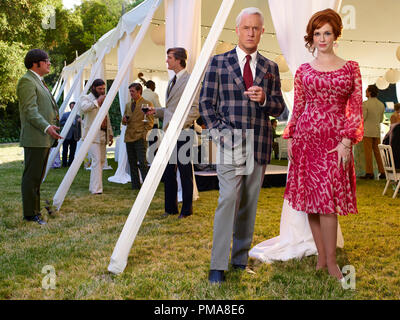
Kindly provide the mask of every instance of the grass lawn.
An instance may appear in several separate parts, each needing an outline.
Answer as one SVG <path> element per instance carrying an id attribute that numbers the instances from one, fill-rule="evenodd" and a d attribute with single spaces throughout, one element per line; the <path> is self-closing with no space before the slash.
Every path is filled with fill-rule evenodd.
<path id="1" fill-rule="evenodd" d="M 22 169 L 22 149 L 15 144 L 0 145 L 0 299 L 400 299 L 400 198 L 392 199 L 392 188 L 382 197 L 384 181 L 359 181 L 357 188 L 359 214 L 339 218 L 345 241 L 344 249 L 338 249 L 338 261 L 340 266 L 353 265 L 356 271 L 356 290 L 344 290 L 337 281 L 323 271 L 315 272 L 316 256 L 308 257 L 299 261 L 279 262 L 268 265 L 250 261 L 255 274 L 237 271 L 228 271 L 226 283 L 219 287 L 209 285 L 207 280 L 212 242 L 212 229 L 214 212 L 217 204 L 218 191 L 200 192 L 200 199 L 194 202 L 194 216 L 179 221 L 176 216 L 162 219 L 164 205 L 163 184 L 160 184 L 132 248 L 125 273 L 117 276 L 108 273 L 107 268 L 114 247 L 138 192 L 132 191 L 129 184 L 124 185 L 111 183 L 106 180 L 116 171 L 104 171 L 104 194 L 96 196 L 90 195 L 88 189 L 90 172 L 80 169 L 60 211 L 49 217 L 43 208 L 42 213 L 49 225 L 43 227 L 23 221 L 20 188 Z M 254 237 L 254 244 L 278 235 L 284 188 L 263 188 L 260 195 Z M 41 189 L 42 202 L 53 197 L 67 169 L 52 169 Z M 45 276 L 41 269 L 48 264 L 54 267 L 56 276 L 56 288 L 47 290 L 42 289 L 42 281 Z M 108 163 L 116 170 L 117 164 L 110 158 Z"/>

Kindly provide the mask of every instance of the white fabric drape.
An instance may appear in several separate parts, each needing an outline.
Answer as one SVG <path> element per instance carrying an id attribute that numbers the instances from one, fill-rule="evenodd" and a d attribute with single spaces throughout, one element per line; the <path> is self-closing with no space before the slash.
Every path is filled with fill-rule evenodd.
<path id="1" fill-rule="evenodd" d="M 190 74 L 191 73 L 201 50 L 201 1 L 195 0 L 164 0 L 165 7 L 166 33 L 165 45 L 166 49 L 173 47 L 183 47 L 188 51 L 187 70 Z M 174 76 L 173 72 L 169 71 L 170 79 Z"/>
<path id="2" fill-rule="evenodd" d="M 331 8 L 337 11 L 340 8 L 341 0 L 306 0 L 302 1 L 294 0 L 269 0 L 269 4 L 272 18 L 281 50 L 293 75 L 301 64 L 311 61 L 313 58 L 305 47 L 304 36 L 306 33 L 306 26 L 311 16 L 316 12 L 327 8 Z M 318 254 L 309 225 L 307 213 L 294 210 L 285 199 L 282 208 L 280 227 L 280 235 L 271 239 L 266 240 L 252 248 L 249 252 L 249 256 L 260 260 L 267 263 L 275 261 L 285 261 L 296 258 L 299 259 L 305 256 Z M 337 239 L 337 246 L 342 248 L 345 242 L 338 222 Z M 286 97 L 286 101 L 293 101 L 291 97 Z"/>
<path id="3" fill-rule="evenodd" d="M 71 102 L 74 101 L 76 102 L 79 98 L 82 92 L 83 88 L 83 79 L 82 74 L 83 76 L 83 69 L 81 73 L 80 71 L 78 75 L 77 76 L 77 80 L 76 78 L 77 83 L 74 90 L 72 94 Z"/>
<path id="4" fill-rule="evenodd" d="M 166 49 L 173 47 L 182 47 L 186 49 L 188 54 L 186 70 L 191 73 L 201 50 L 201 1 L 195 0 L 164 0 L 165 5 L 166 35 L 165 43 Z M 178 180 L 178 201 L 182 202 L 182 190 L 179 172 L 177 172 Z M 197 200 L 199 195 L 195 179 L 194 177 L 193 182 L 194 189 L 193 192 L 193 199 Z M 174 71 L 168 70 L 171 79 L 174 75 Z"/>
<path id="5" fill-rule="evenodd" d="M 275 28 L 277 38 L 282 52 L 293 75 L 299 66 L 303 63 L 311 61 L 313 58 L 312 54 L 305 48 L 304 36 L 306 35 L 306 30 L 307 24 L 311 16 L 316 12 L 327 8 L 331 8 L 337 11 L 340 9 L 341 0 L 305 0 L 301 1 L 297 0 L 269 0 L 269 6 L 273 23 Z"/>
<path id="6" fill-rule="evenodd" d="M 126 129 L 126 125 L 122 125 L 120 137 L 118 139 L 116 154 L 118 154 L 118 167 L 115 173 L 115 175 L 108 178 L 108 181 L 116 183 L 120 183 L 124 184 L 130 182 L 131 178 L 127 171 L 128 164 L 126 146 L 124 142 L 124 138 Z M 124 114 L 126 102 L 130 101 L 129 86 L 133 80 L 132 67 L 132 62 L 128 68 L 127 73 L 120 86 L 119 91 L 119 97 L 121 116 Z M 120 41 L 118 49 L 118 70 L 122 67 L 123 60 L 126 54 L 134 40 L 135 36 L 133 32 L 130 35 L 126 34 Z"/>

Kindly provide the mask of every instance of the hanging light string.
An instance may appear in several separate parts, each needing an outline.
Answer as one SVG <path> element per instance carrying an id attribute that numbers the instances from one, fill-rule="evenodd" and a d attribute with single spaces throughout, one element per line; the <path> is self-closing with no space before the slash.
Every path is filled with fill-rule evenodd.
<path id="1" fill-rule="evenodd" d="M 370 40 L 350 39 L 345 39 L 339 38 L 338 41 L 343 42 L 355 43 L 370 44 L 400 44 L 400 41 L 384 40 Z M 157 19 L 153 18 L 153 20 L 152 24 L 158 26 L 162 24 L 165 24 L 165 20 L 161 19 Z M 264 34 L 269 35 L 273 37 L 277 37 L 275 32 L 264 32 Z M 234 28 L 223 28 L 224 31 L 227 31 L 235 33 L 236 32 Z M 207 30 L 211 29 L 211 26 L 207 25 L 201 25 L 201 27 L 206 29 Z"/>

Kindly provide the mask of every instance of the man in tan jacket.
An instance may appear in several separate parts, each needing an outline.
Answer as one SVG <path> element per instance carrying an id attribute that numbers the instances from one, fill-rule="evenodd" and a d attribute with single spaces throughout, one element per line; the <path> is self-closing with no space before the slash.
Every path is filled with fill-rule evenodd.
<path id="1" fill-rule="evenodd" d="M 145 100 L 142 96 L 142 85 L 138 83 L 132 83 L 129 87 L 131 98 L 131 102 L 126 104 L 124 114 L 122 120 L 122 124 L 127 126 L 124 141 L 126 145 L 128 160 L 130 167 L 132 190 L 138 190 L 141 186 L 138 171 L 139 167 L 143 182 L 148 172 L 148 164 L 146 159 L 147 143 L 146 138 L 148 131 L 152 129 L 154 121 L 154 115 L 146 115 L 147 121 L 144 121 L 144 113 L 142 110 L 142 105 L 147 104 L 151 109 L 153 106 L 152 102 Z"/>
<path id="2" fill-rule="evenodd" d="M 383 120 L 383 118 L 385 107 L 383 103 L 377 99 L 378 89 L 375 85 L 369 85 L 366 91 L 366 95 L 368 100 L 363 102 L 364 133 L 363 141 L 366 164 L 366 174 L 360 178 L 363 179 L 374 179 L 372 160 L 372 152 L 373 150 L 380 174 L 379 179 L 385 179 L 385 174 L 378 146 L 380 143 L 380 124 Z"/>
<path id="3" fill-rule="evenodd" d="M 113 133 L 109 116 L 108 113 L 103 121 L 93 142 L 89 149 L 89 155 L 91 159 L 91 170 L 89 190 L 92 194 L 101 194 L 103 191 L 102 176 L 102 172 L 105 161 L 106 153 L 106 146 L 108 141 L 110 147 L 113 142 Z M 85 139 L 97 114 L 105 99 L 105 82 L 101 79 L 95 79 L 91 87 L 91 93 L 82 97 L 81 105 L 81 109 L 84 114 L 83 140 Z"/>

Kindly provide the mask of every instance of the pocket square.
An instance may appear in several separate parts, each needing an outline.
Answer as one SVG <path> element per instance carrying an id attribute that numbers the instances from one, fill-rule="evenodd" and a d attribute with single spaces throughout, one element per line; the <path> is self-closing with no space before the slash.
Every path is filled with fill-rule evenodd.
<path id="1" fill-rule="evenodd" d="M 264 79 L 276 80 L 275 79 L 275 75 L 271 73 L 267 72 L 264 77 Z"/>

